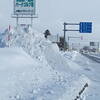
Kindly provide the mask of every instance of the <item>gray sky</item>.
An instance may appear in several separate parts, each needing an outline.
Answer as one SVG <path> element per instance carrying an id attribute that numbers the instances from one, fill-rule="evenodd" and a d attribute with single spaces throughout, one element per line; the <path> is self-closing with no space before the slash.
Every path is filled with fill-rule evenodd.
<path id="1" fill-rule="evenodd" d="M 78 23 L 82 21 L 92 21 L 93 23 L 93 33 L 91 34 L 82 34 L 75 32 L 71 33 L 71 32 L 66 34 L 69 35 L 74 36 L 78 35 L 77 36 L 83 35 L 85 40 L 100 40 L 100 15 L 99 11 L 100 7 L 100 0 L 37 0 L 37 13 L 39 18 L 35 19 L 34 20 L 33 27 L 41 32 L 45 32 L 43 31 L 48 28 L 49 29 L 51 30 L 52 34 L 63 34 L 63 25 L 64 21 L 67 22 L 74 22 Z M 11 15 L 13 12 L 13 0 L 1 0 L 0 7 L 0 30 L 4 30 L 9 24 L 14 25 L 15 25 L 15 20 L 13 19 L 11 19 Z"/>

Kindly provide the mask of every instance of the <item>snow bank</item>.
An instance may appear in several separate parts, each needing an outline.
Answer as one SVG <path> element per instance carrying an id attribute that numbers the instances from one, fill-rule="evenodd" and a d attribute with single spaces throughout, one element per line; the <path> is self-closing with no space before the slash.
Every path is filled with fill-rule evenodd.
<path id="1" fill-rule="evenodd" d="M 9 48 L 10 49 L 4 48 L 6 49 L 0 51 L 1 59 L 0 65 L 2 66 L 1 69 L 2 76 L 6 77 L 1 79 L 5 81 L 0 82 L 2 83 L 0 86 L 3 87 L 2 91 L 8 91 L 5 93 L 1 93 L 1 99 L 4 100 L 14 99 L 15 100 L 57 100 L 65 98 L 67 100 L 73 96 L 74 99 L 74 97 L 79 91 L 79 90 L 88 80 L 83 81 L 86 77 L 84 76 L 83 78 L 82 74 L 76 72 L 72 70 L 71 66 L 74 66 L 76 64 L 69 65 L 68 60 L 64 58 L 59 51 L 59 49 L 56 44 L 53 44 L 48 40 L 44 38 L 43 34 L 39 33 L 31 28 L 32 27 L 25 27 L 23 28 L 19 26 L 20 27 L 14 28 L 9 32 L 7 30 L 5 37 L 7 38 L 3 38 L 3 40 Z M 8 83 L 6 85 L 2 84 L 4 83 Z M 4 63 L 4 60 L 6 60 L 6 63 Z M 65 95 L 64 95 L 66 92 L 66 98 Z M 79 88 L 79 89 L 76 88 L 80 87 Z M 75 93 L 74 94 L 74 95 L 71 94 Z M 11 89 L 10 91 L 8 90 Z"/>
<path id="2" fill-rule="evenodd" d="M 72 70 L 78 73 L 82 74 L 86 76 L 85 78 L 85 80 L 87 76 L 88 77 L 90 81 L 88 81 L 89 85 L 87 92 L 85 94 L 85 100 L 99 100 L 100 96 L 100 73 L 99 75 L 100 71 L 100 63 L 97 63 L 93 61 L 90 59 L 89 59 L 81 54 L 77 52 L 67 52 L 63 53 L 60 53 L 66 58 L 64 59 L 69 60 L 68 64 Z M 70 66 L 73 65 L 75 66 Z"/>
<path id="3" fill-rule="evenodd" d="M 5 49 L 0 49 L 0 80 L 1 78 L 0 85 L 0 100 L 18 100 L 22 98 L 22 100 L 27 99 L 32 100 L 29 98 L 34 98 L 34 94 L 35 94 L 39 91 L 37 90 L 48 81 L 51 82 L 54 80 L 54 77 L 57 78 L 56 74 L 55 73 L 48 65 L 48 67 L 44 65 L 44 66 L 39 63 L 34 59 L 33 59 L 28 55 L 20 48 L 3 48 Z"/>

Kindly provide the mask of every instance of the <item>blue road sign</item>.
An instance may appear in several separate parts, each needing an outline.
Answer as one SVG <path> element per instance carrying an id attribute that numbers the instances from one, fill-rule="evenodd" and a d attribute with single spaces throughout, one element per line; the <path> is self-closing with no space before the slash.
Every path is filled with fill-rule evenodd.
<path id="1" fill-rule="evenodd" d="M 92 33 L 92 22 L 80 22 L 79 32 L 82 33 Z"/>

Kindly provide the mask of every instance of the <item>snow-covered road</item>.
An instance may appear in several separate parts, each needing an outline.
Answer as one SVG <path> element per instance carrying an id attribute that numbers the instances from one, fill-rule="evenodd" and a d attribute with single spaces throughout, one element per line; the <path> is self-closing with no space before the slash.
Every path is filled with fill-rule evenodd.
<path id="1" fill-rule="evenodd" d="M 89 63 L 84 66 L 88 68 L 85 68 L 85 71 L 82 72 L 92 81 L 92 84 L 90 88 L 90 92 L 88 96 L 87 95 L 87 100 L 99 100 L 100 96 L 100 63 L 98 63 L 94 61 L 90 60 L 87 58 L 86 57 L 86 61 L 89 61 L 87 62 Z"/>
<path id="2" fill-rule="evenodd" d="M 86 97 L 86 100 L 99 100 L 100 96 L 100 63 L 98 63 L 84 56 L 77 52 L 71 53 L 73 52 L 69 53 L 66 53 L 64 56 L 68 59 L 70 59 L 74 64 L 75 62 L 77 67 L 75 67 L 75 71 L 76 70 L 78 69 L 80 73 L 86 75 L 91 81 L 91 83 L 89 87 L 88 93 Z M 70 62 L 69 64 L 71 64 Z"/>
<path id="3" fill-rule="evenodd" d="M 93 54 L 89 53 L 90 54 L 86 53 L 82 53 L 83 55 L 94 61 L 98 63 L 100 63 L 100 56 L 98 55 Z"/>

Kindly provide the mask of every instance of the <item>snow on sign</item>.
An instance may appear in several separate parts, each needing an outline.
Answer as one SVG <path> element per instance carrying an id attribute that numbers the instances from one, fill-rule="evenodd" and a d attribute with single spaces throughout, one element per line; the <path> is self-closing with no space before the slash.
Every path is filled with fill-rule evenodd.
<path id="1" fill-rule="evenodd" d="M 14 0 L 14 14 L 17 15 L 35 15 L 35 0 Z"/>
<path id="2" fill-rule="evenodd" d="M 79 27 L 80 25 L 80 31 L 79 29 L 80 33 L 92 33 L 92 22 L 80 22 Z"/>

